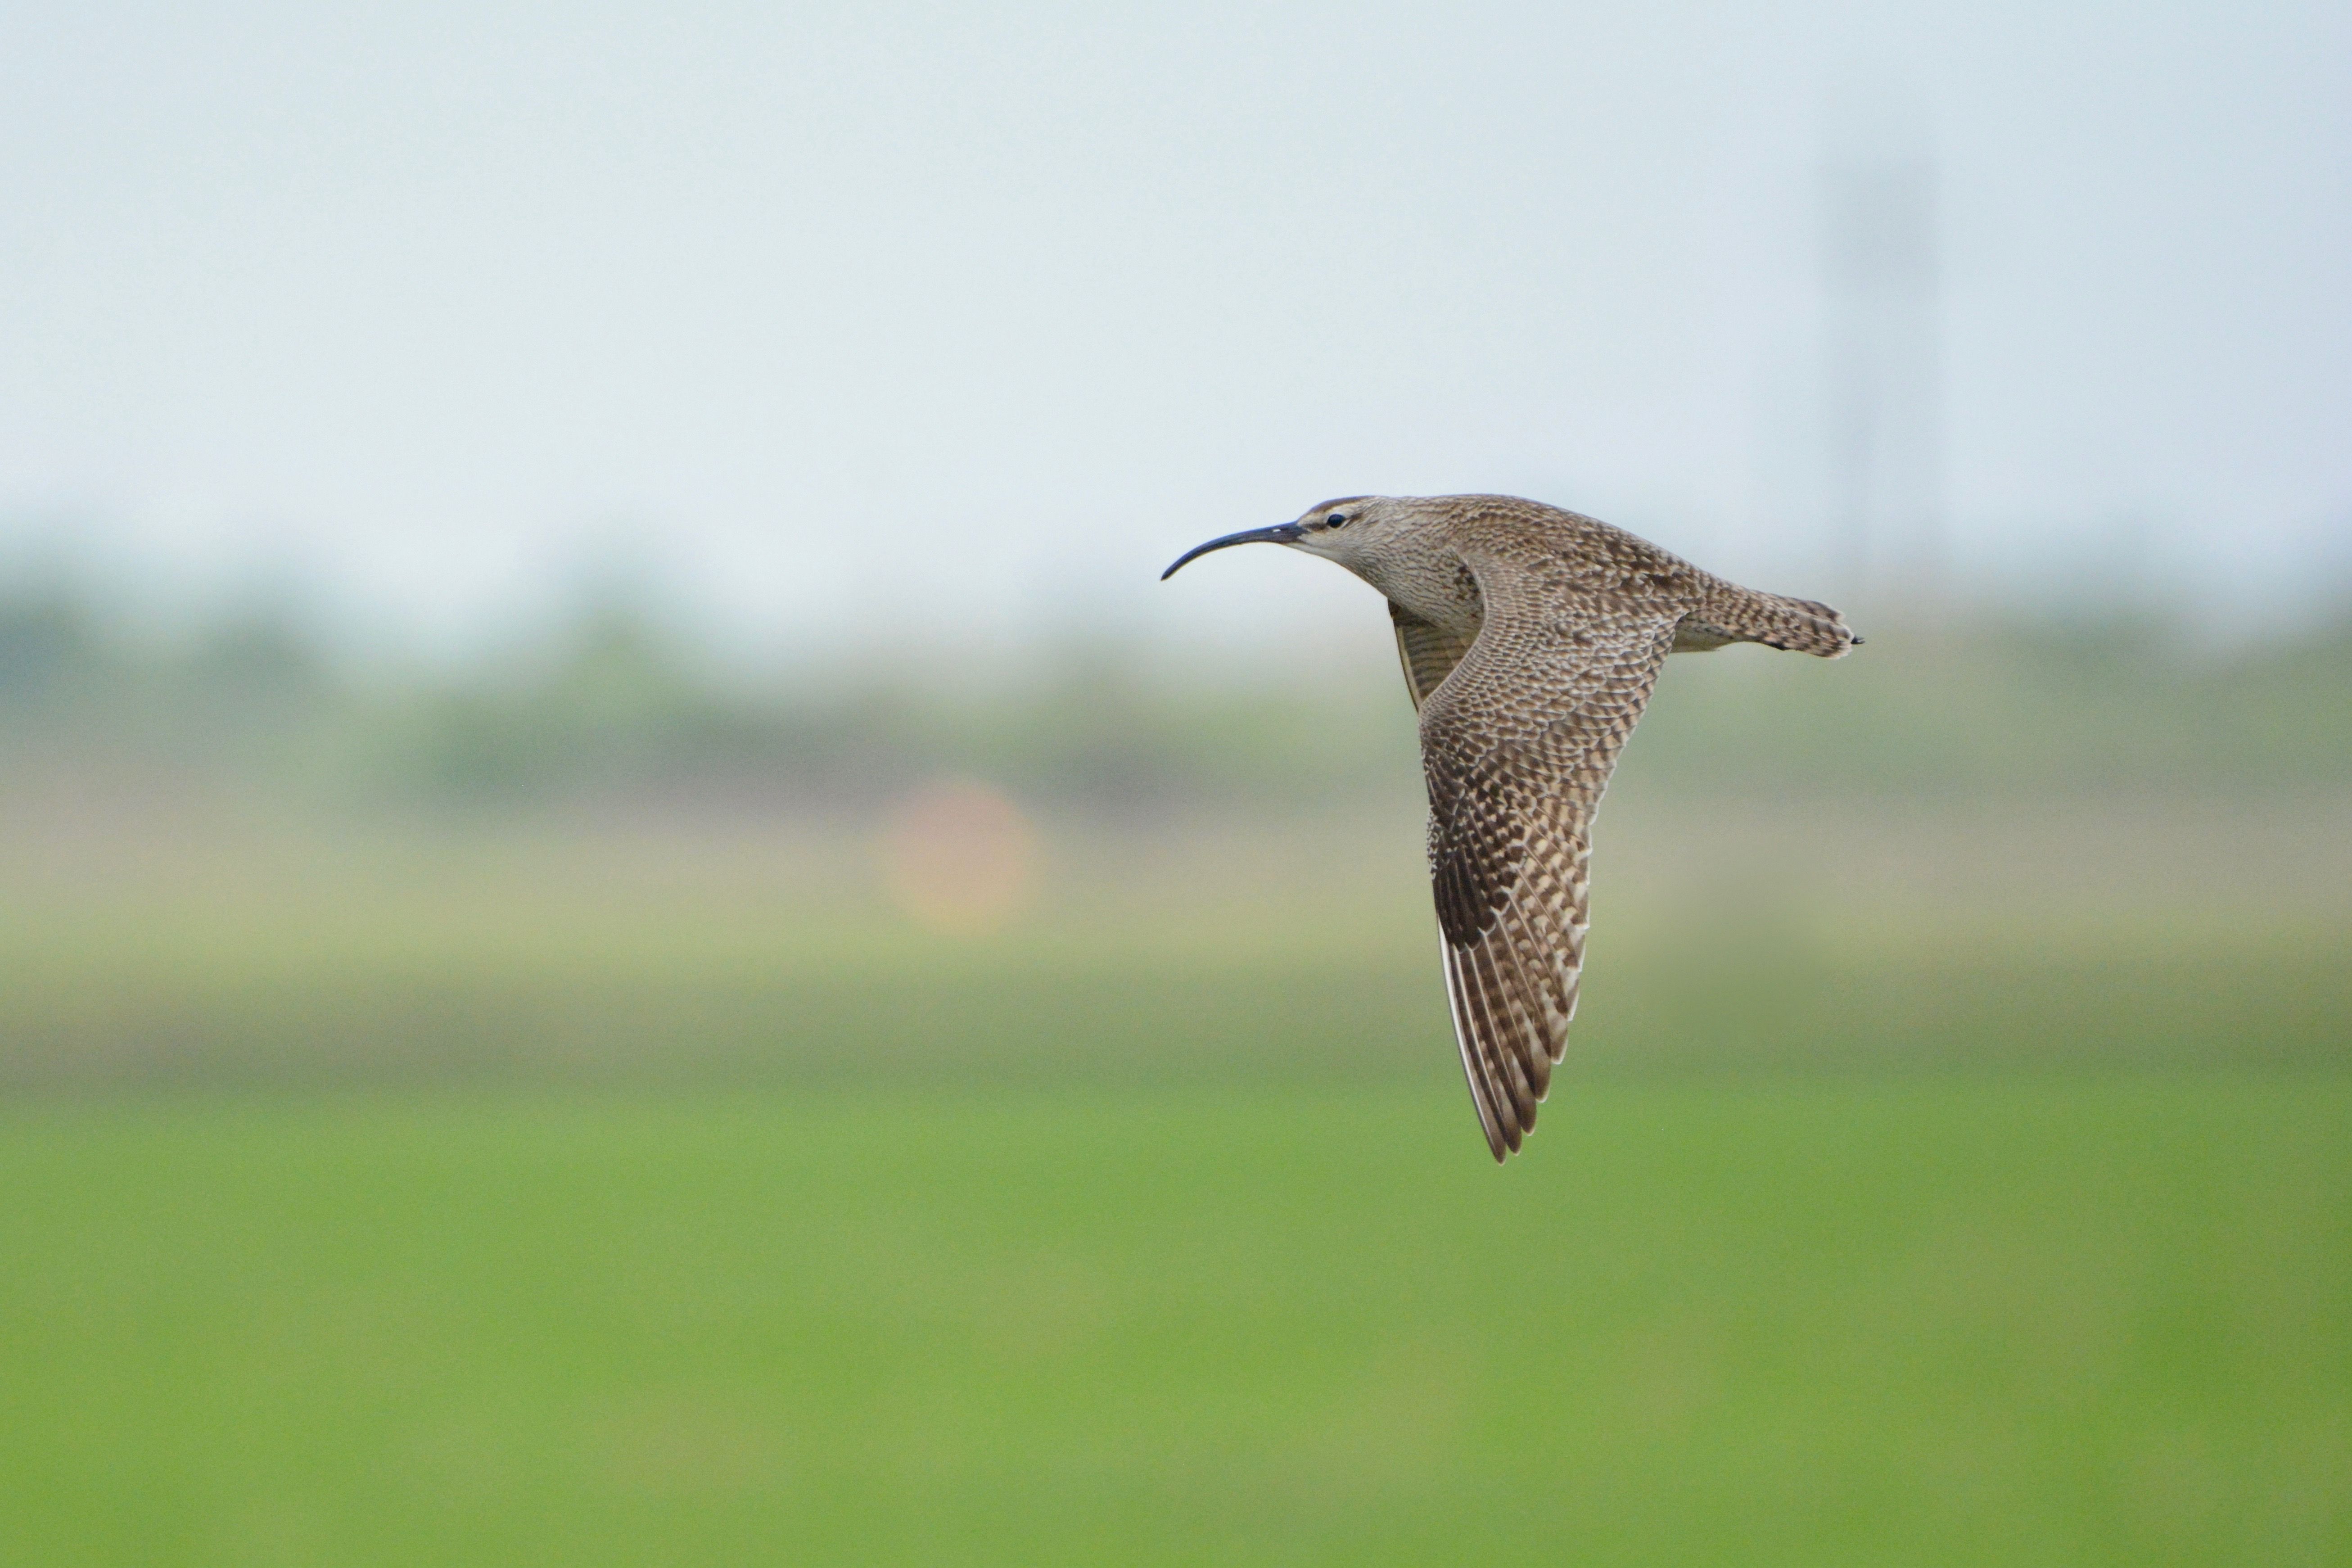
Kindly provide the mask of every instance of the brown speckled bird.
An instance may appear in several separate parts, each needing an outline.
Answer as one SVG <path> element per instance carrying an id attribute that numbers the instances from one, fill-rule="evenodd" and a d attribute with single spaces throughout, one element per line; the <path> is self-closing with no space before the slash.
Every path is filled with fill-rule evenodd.
<path id="1" fill-rule="evenodd" d="M 1618 755 L 1647 701 L 1665 656 L 1748 641 L 1835 659 L 1861 642 L 1829 606 L 1739 587 L 1610 524 L 1540 503 L 1500 495 L 1427 498 L 1353 497 L 1319 504 L 1293 522 L 1226 535 L 1187 552 L 1162 576 L 1209 552 L 1247 542 L 1276 542 L 1339 563 L 1387 596 L 1408 687 L 1417 710 L 1430 811 L 1428 846 L 1454 1031 L 1484 1133 L 1497 1162 L 1517 1150 L 1534 1123 L 1575 1011 L 1587 923 L 1591 824 Z"/>

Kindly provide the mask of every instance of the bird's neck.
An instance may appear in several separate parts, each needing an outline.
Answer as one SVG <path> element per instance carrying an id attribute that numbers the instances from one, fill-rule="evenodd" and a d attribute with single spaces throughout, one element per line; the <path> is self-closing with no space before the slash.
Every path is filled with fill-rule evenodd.
<path id="1" fill-rule="evenodd" d="M 1475 637 L 1483 618 L 1483 602 L 1477 578 L 1468 564 L 1454 552 L 1444 550 L 1405 550 L 1387 552 L 1377 562 L 1349 564 L 1362 578 L 1409 614 L 1465 639 Z"/>

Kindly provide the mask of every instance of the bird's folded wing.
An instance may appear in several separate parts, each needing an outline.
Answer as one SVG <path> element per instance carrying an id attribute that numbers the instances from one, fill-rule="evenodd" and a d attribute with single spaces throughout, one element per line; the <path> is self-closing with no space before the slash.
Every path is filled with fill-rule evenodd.
<path id="1" fill-rule="evenodd" d="M 1467 653 L 1473 639 L 1462 637 L 1413 615 L 1391 600 L 1390 608 L 1404 674 L 1416 712 Z"/>
<path id="2" fill-rule="evenodd" d="M 1498 1162 L 1518 1148 L 1534 1121 L 1575 1009 L 1586 927 L 1590 824 L 1623 743 L 1648 701 L 1680 614 L 1651 604 L 1636 606 L 1594 597 L 1491 616 L 1450 682 L 1422 708 L 1421 736 L 1432 810 L 1429 847 L 1445 975 L 1458 1046 L 1487 1142 Z"/>

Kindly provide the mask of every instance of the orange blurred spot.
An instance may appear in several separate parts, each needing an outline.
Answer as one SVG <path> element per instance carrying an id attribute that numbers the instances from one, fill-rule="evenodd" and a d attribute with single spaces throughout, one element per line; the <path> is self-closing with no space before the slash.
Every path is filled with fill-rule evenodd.
<path id="1" fill-rule="evenodd" d="M 923 787 L 894 806 L 885 826 L 881 845 L 885 882 L 894 904 L 919 924 L 948 934 L 974 935 L 998 930 L 1027 905 L 1033 889 L 1037 837 L 1026 816 L 1001 792 L 972 780 L 940 780 Z"/>

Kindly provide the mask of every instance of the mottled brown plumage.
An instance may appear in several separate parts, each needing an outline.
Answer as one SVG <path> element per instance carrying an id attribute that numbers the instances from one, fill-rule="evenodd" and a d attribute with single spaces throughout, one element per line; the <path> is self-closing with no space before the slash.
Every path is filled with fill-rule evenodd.
<path id="1" fill-rule="evenodd" d="M 1223 537 L 1187 553 L 1162 576 L 1210 550 L 1251 542 L 1278 542 L 1339 562 L 1387 596 L 1408 687 L 1418 712 L 1430 813 L 1428 845 L 1446 984 L 1458 1047 L 1488 1146 L 1498 1162 L 1518 1148 L 1533 1125 L 1576 1007 L 1587 921 L 1591 824 L 1620 752 L 1647 701 L 1666 655 L 1748 641 L 1837 658 L 1860 641 L 1827 605 L 1749 590 L 1711 574 L 1625 531 L 1582 515 L 1517 498 L 1475 495 L 1433 498 L 1358 497 L 1319 504 L 1294 522 Z"/>

